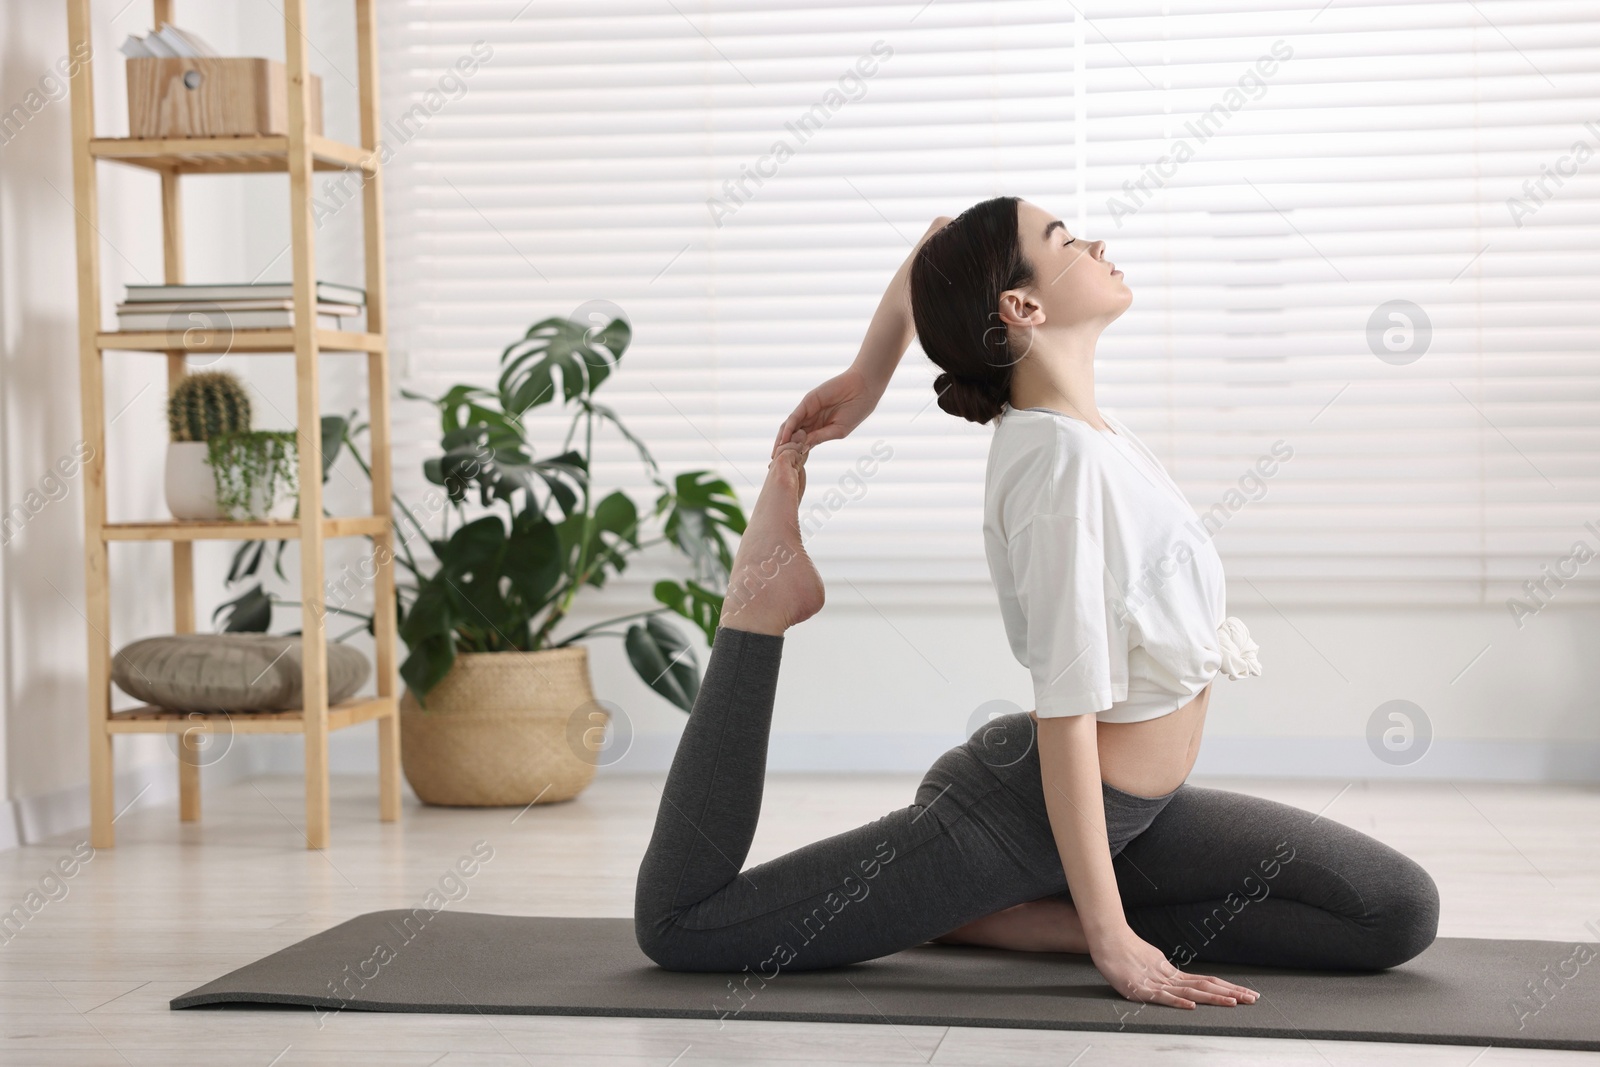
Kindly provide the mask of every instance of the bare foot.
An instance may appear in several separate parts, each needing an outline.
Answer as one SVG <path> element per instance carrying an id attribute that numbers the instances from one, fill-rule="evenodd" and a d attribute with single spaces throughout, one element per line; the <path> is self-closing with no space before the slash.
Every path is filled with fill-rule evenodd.
<path id="1" fill-rule="evenodd" d="M 817 613 L 825 602 L 824 586 L 802 543 L 797 509 L 805 486 L 805 431 L 797 430 L 776 452 L 735 556 L 719 625 L 752 632 L 777 635 Z"/>

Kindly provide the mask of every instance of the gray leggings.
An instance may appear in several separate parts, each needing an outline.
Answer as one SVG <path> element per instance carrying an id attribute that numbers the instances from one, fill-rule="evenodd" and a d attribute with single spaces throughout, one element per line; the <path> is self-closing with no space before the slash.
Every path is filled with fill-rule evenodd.
<path id="1" fill-rule="evenodd" d="M 636 887 L 635 934 L 644 953 L 664 968 L 681 971 L 812 970 L 874 959 L 922 943 L 1013 905 L 1049 897 L 1071 900 L 1045 806 L 1033 722 L 1026 713 L 1000 717 L 933 763 L 908 807 L 744 871 L 743 867 L 758 820 L 783 637 L 719 628 L 698 696 L 673 761 Z M 1124 913 L 1132 929 L 1181 968 L 1193 963 L 1238 963 L 1333 969 L 1382 969 L 1411 959 L 1435 940 L 1439 905 L 1436 885 L 1424 869 L 1404 854 L 1341 823 L 1274 801 L 1185 783 L 1161 798 L 1138 797 L 1102 783 L 1108 831 Z"/>

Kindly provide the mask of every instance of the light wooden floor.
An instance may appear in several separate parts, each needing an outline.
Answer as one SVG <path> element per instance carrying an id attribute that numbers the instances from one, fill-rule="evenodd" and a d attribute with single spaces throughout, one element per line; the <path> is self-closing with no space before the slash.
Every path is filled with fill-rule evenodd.
<path id="1" fill-rule="evenodd" d="M 547 1064 L 685 1067 L 696 1063 L 1020 1065 L 1349 1065 L 1414 1064 L 1486 1067 L 1600 1062 L 1600 1055 L 1422 1045 L 1200 1038 L 962 1028 L 668 1020 L 338 1013 L 320 1025 L 310 1009 L 172 1012 L 168 998 L 366 910 L 416 905 L 475 841 L 487 841 L 495 853 L 452 908 L 508 913 L 602 916 L 630 915 L 634 874 L 658 803 L 656 776 L 603 776 L 577 802 L 527 811 L 426 809 L 409 796 L 402 824 L 378 823 L 375 779 L 335 779 L 333 846 L 320 854 L 301 847 L 299 779 L 259 779 L 206 795 L 206 822 L 182 827 L 171 805 L 134 805 L 117 823 L 119 847 L 98 853 L 46 903 L 0 951 L 0 1065 L 141 1065 L 398 1067 Z M 1416 857 L 1437 879 L 1444 899 L 1440 935 L 1595 940 L 1585 921 L 1600 927 L 1600 788 L 1194 779 L 1320 810 Z M 773 776 L 752 863 L 906 803 L 915 781 L 909 776 Z M 73 835 L 0 854 L 0 912 L 20 903 L 83 837 Z"/>

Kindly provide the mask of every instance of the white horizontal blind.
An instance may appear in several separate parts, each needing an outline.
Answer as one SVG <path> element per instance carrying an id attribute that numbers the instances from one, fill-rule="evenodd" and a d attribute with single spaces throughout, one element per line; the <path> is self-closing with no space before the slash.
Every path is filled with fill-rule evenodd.
<path id="1" fill-rule="evenodd" d="M 1547 600 L 1595 599 L 1600 564 L 1562 563 L 1578 540 L 1600 550 L 1600 368 L 1595 360 L 1600 279 L 1600 159 L 1578 165 L 1574 142 L 1600 150 L 1600 6 L 1590 2 L 1236 2 L 1092 4 L 1088 13 L 1088 234 L 1104 238 L 1135 292 L 1135 306 L 1101 339 L 1100 400 L 1118 409 L 1161 457 L 1201 512 L 1222 504 L 1219 545 L 1230 576 L 1230 598 L 1501 603 L 1550 571 L 1581 580 L 1549 591 Z M 1293 455 L 1247 494 L 1226 497 L 1278 440 Z M 1557 171 L 1544 191 L 1523 187 Z"/>
<path id="2" fill-rule="evenodd" d="M 601 394 L 652 447 L 667 474 L 700 467 L 720 471 L 752 506 L 776 427 L 803 393 L 852 359 L 885 284 L 929 220 L 997 194 L 1021 195 L 1103 239 L 1136 293 L 1134 306 L 1100 341 L 1099 396 L 1156 450 L 1201 512 L 1220 504 L 1231 599 L 1503 599 L 1566 554 L 1600 512 L 1600 378 L 1593 357 L 1598 162 L 1572 176 L 1517 227 L 1504 203 L 1592 132 L 1600 24 L 1594 4 L 1535 1 L 1365 4 L 1059 2 L 568 4 L 390 2 L 382 8 L 392 329 L 402 385 L 434 393 L 457 381 L 493 382 L 499 351 L 534 321 L 606 299 L 631 319 L 635 341 Z M 810 549 L 831 581 L 987 592 L 979 524 L 988 429 L 953 419 L 931 404 L 932 367 L 914 344 L 877 413 L 845 441 L 822 446 L 809 462 Z M 1375 356 L 1367 339 L 1373 310 L 1395 299 L 1418 304 L 1432 323 L 1428 350 L 1413 362 Z M 438 437 L 430 410 L 403 400 L 395 410 L 397 484 L 413 496 Z M 595 481 L 648 495 L 630 446 L 609 436 Z M 1226 494 L 1279 439 L 1292 449 L 1254 501 Z M 1291 51 L 1247 93 L 1227 94 L 1280 39 Z M 1172 173 L 1155 166 L 1181 137 L 1194 153 Z M 556 452 L 562 424 L 539 417 L 534 430 Z M 479 60 L 473 72 L 443 81 L 461 57 Z M 1185 131 L 1215 105 L 1206 137 Z"/>
<path id="3" fill-rule="evenodd" d="M 457 379 L 489 382 L 500 349 L 534 321 L 600 298 L 618 304 L 633 322 L 634 343 L 600 393 L 650 445 L 665 470 L 716 469 L 753 505 L 777 428 L 806 390 L 849 365 L 891 276 L 935 215 L 1024 184 L 1060 204 L 1075 186 L 1070 9 L 1052 0 L 1006 3 L 941 1 L 931 7 L 827 3 L 557 3 L 513 4 L 398 3 L 385 6 L 385 115 L 398 116 L 477 38 L 492 46 L 494 56 L 391 162 L 387 187 L 396 340 L 411 387 L 438 392 Z M 821 447 L 808 462 L 809 549 L 832 581 L 961 581 L 991 598 L 978 528 L 988 429 L 956 421 L 931 404 L 933 368 L 914 345 L 880 411 L 848 439 Z M 397 471 L 411 475 L 437 438 L 417 404 L 397 412 Z M 597 483 L 646 489 L 631 447 L 611 435 Z M 778 160 L 773 145 L 782 140 L 794 155 Z M 721 225 L 707 204 L 722 199 Z"/>

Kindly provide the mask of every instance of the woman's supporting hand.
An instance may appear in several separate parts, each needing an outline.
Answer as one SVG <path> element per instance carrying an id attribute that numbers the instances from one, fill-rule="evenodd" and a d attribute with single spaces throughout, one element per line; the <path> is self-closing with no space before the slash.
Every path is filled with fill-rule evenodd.
<path id="1" fill-rule="evenodd" d="M 1091 961 L 1117 992 L 1129 1000 L 1193 1009 L 1197 1003 L 1229 1006 L 1254 1003 L 1259 995 L 1256 991 L 1211 976 L 1187 974 L 1171 964 L 1160 950 L 1142 939 L 1129 927 L 1090 946 Z"/>
<path id="2" fill-rule="evenodd" d="M 774 441 L 773 452 L 797 430 L 805 430 L 808 447 L 847 436 L 874 410 L 886 383 L 875 385 L 859 370 L 853 366 L 809 391 L 782 425 Z"/>

